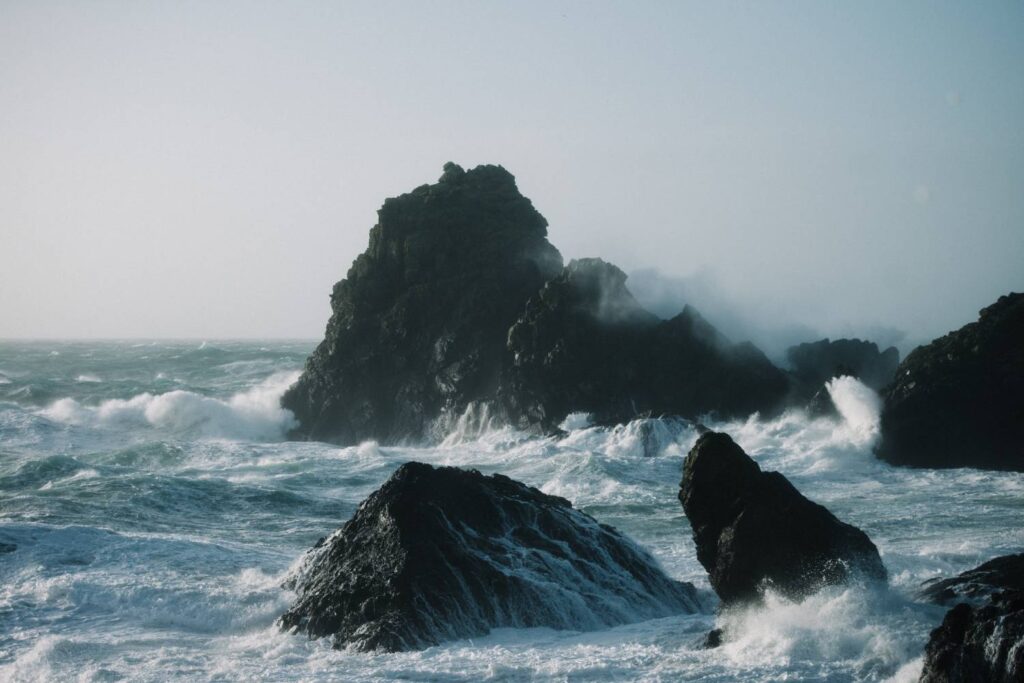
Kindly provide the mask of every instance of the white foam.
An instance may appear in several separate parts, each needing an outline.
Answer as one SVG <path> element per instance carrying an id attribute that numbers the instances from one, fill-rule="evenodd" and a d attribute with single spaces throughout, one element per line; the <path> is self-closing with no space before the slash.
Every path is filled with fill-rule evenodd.
<path id="1" fill-rule="evenodd" d="M 76 382 L 83 383 L 98 383 L 103 382 L 101 378 L 93 374 L 81 374 L 76 378 Z"/>
<path id="2" fill-rule="evenodd" d="M 171 432 L 206 437 L 216 437 L 255 440 L 277 440 L 296 425 L 294 414 L 280 406 L 280 396 L 299 376 L 298 371 L 276 373 L 248 391 L 238 393 L 226 400 L 207 397 L 188 391 L 178 390 L 156 395 L 144 393 L 126 400 L 116 399 L 107 400 L 97 406 L 86 406 L 71 398 L 59 399 L 40 413 L 53 422 L 85 426 L 146 426 Z"/>
<path id="3" fill-rule="evenodd" d="M 849 439 L 858 445 L 870 448 L 877 441 L 880 431 L 881 400 L 877 393 L 853 377 L 845 376 L 830 380 L 826 385 L 832 400 L 843 420 Z"/>

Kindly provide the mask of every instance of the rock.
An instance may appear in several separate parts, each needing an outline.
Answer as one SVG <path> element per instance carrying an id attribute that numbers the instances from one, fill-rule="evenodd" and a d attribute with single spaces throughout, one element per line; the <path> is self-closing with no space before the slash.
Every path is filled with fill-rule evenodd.
<path id="1" fill-rule="evenodd" d="M 1024 562 L 1024 554 L 997 558 L 958 576 L 941 581 L 928 582 L 923 593 L 925 597 L 941 603 L 964 599 L 947 613 L 941 625 L 932 632 L 925 650 L 925 660 L 920 680 L 925 683 L 959 683 L 963 682 L 1004 683 L 1024 681 Z"/>
<path id="2" fill-rule="evenodd" d="M 524 309 L 526 301 L 562 268 L 561 255 L 546 239 L 546 221 L 518 191 L 513 176 L 500 166 L 480 166 L 468 172 L 449 162 L 439 182 L 385 201 L 370 235 L 369 248 L 355 260 L 346 278 L 335 285 L 331 298 L 332 313 L 324 339 L 308 360 L 300 380 L 283 396 L 282 405 L 293 411 L 300 425 L 293 436 L 350 443 L 371 439 L 389 443 L 423 439 L 442 415 L 458 415 L 474 402 L 492 398 L 509 355 L 506 349 L 508 329 Z"/>
<path id="3" fill-rule="evenodd" d="M 824 384 L 832 379 L 843 376 L 853 376 L 877 392 L 893 380 L 899 361 L 899 352 L 894 346 L 880 352 L 875 343 L 858 339 L 845 339 L 831 340 L 826 338 L 816 342 L 804 343 L 789 347 L 785 353 L 791 368 L 792 392 L 790 402 L 799 405 L 805 405 L 807 413 L 813 417 L 831 417 L 839 415 Z"/>
<path id="4" fill-rule="evenodd" d="M 987 469 L 1024 471 L 1024 294 L 1011 293 L 981 311 L 978 320 L 914 350 L 899 366 L 896 379 L 882 394 L 885 402 L 881 418 L 881 440 L 876 450 L 880 457 L 891 464 L 919 467 L 973 467 Z"/>
<path id="5" fill-rule="evenodd" d="M 976 608 L 964 602 L 950 610 L 940 626 L 932 632 L 925 650 L 925 659 L 920 682 L 925 683 L 1018 683 L 1024 679 L 1024 593 L 1000 594 L 985 606 Z"/>
<path id="6" fill-rule="evenodd" d="M 899 351 L 893 346 L 881 352 L 875 343 L 858 339 L 843 339 L 831 340 L 826 338 L 816 342 L 804 343 L 789 347 L 786 353 L 793 375 L 797 381 L 815 391 L 832 378 L 842 376 L 853 376 L 877 392 L 893 380 L 899 361 Z"/>
<path id="7" fill-rule="evenodd" d="M 708 432 L 699 437 L 686 459 L 679 497 L 693 530 L 698 559 L 708 572 L 711 585 L 725 604 L 759 600 L 767 586 L 793 599 L 800 599 L 826 585 L 843 583 L 853 580 L 885 581 L 887 575 L 875 546 L 862 531 L 837 519 L 827 509 L 802 496 L 784 476 L 776 472 L 764 472 L 727 434 Z"/>
<path id="8" fill-rule="evenodd" d="M 513 358 L 500 392 L 507 412 L 520 425 L 538 424 L 550 431 L 572 412 L 589 412 L 598 424 L 621 423 L 637 417 L 668 414 L 693 419 L 708 413 L 729 417 L 771 410 L 780 404 L 786 391 L 785 375 L 751 344 L 733 345 L 689 305 L 677 317 L 663 321 L 641 307 L 625 285 L 626 275 L 618 268 L 599 259 L 576 259 L 529 301 L 525 311 L 509 331 L 508 346 Z"/>
<path id="9" fill-rule="evenodd" d="M 407 463 L 360 505 L 352 519 L 310 553 L 291 583 L 299 598 L 279 622 L 285 628 L 317 637 L 333 635 L 335 647 L 395 651 L 424 648 L 449 640 L 483 636 L 495 627 L 547 627 L 556 629 L 589 630 L 701 609 L 694 586 L 669 579 L 647 553 L 613 529 L 574 509 L 566 499 L 550 496 L 500 475 L 485 476 L 476 471 Z"/>
<path id="10" fill-rule="evenodd" d="M 1024 593 L 1024 553 L 1000 557 L 987 562 L 978 567 L 948 579 L 926 581 L 920 596 L 930 601 L 943 604 L 956 600 L 979 601 L 990 597 L 995 593 L 1005 591 L 1015 591 Z"/>

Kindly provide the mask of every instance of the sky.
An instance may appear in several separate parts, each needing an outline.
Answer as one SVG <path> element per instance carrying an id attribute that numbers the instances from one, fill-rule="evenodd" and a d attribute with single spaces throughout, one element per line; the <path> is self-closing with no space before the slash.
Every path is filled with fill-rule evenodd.
<path id="1" fill-rule="evenodd" d="M 599 255 L 630 272 L 639 298 L 666 310 L 692 302 L 711 320 L 746 320 L 730 330 L 769 345 L 772 330 L 808 336 L 860 335 L 909 346 L 965 324 L 1002 293 L 1024 289 L 1024 3 L 616 2 L 23 2 L 0 0 L 0 338 L 321 337 L 329 312 L 329 292 L 365 244 L 382 200 L 437 179 L 445 162 L 503 164 L 549 222 L 549 237 L 567 258 Z"/>

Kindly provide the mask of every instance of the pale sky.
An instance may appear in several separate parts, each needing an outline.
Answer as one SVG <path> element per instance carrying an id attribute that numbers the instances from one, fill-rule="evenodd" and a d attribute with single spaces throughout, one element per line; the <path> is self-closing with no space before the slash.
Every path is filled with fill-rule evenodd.
<path id="1" fill-rule="evenodd" d="M 566 257 L 601 256 L 628 271 L 652 267 L 659 278 L 680 279 L 714 323 L 720 305 L 757 316 L 756 327 L 802 325 L 812 334 L 862 334 L 896 327 L 918 342 L 964 324 L 1001 294 L 1024 286 L 1024 2 L 963 3 L 405 2 L 0 2 L 0 337 L 320 337 L 329 313 L 328 294 L 365 244 L 382 200 L 436 179 L 444 162 L 503 164 L 550 223 L 550 239 Z"/>

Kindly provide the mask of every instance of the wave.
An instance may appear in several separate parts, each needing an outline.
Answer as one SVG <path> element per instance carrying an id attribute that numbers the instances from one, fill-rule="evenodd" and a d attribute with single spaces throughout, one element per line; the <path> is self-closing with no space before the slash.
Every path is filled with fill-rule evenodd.
<path id="1" fill-rule="evenodd" d="M 224 400 L 203 396 L 190 391 L 177 390 L 161 394 L 142 393 L 129 399 L 111 399 L 94 406 L 84 405 L 71 398 L 60 399 L 38 413 L 53 422 L 77 426 L 116 428 L 148 427 L 183 435 L 213 438 L 227 438 L 247 440 L 279 440 L 297 424 L 293 414 L 280 406 L 280 398 L 286 389 L 298 379 L 299 371 L 275 373 L 255 387 Z"/>

